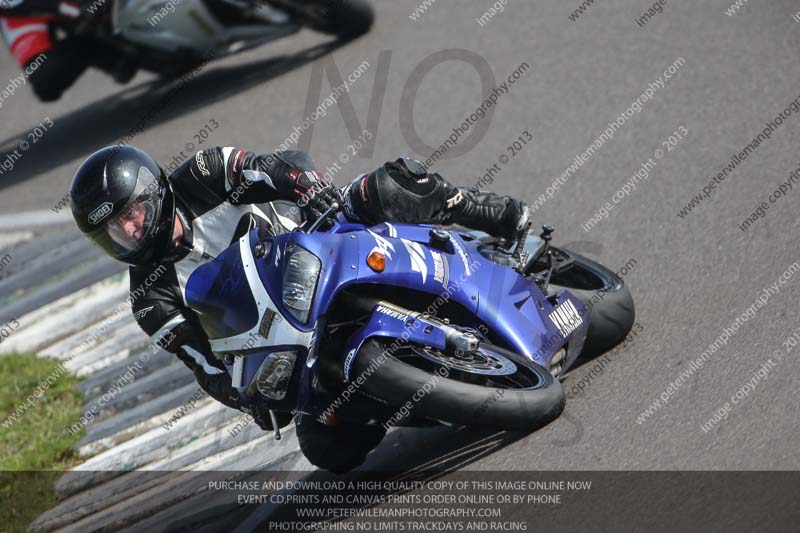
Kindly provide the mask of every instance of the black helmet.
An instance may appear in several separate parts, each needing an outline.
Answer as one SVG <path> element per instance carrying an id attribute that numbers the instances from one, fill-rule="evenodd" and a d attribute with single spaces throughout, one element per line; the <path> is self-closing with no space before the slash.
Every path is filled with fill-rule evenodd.
<path id="1" fill-rule="evenodd" d="M 140 265 L 156 262 L 165 257 L 171 244 L 175 209 L 174 197 L 163 171 L 149 155 L 138 149 L 128 146 L 112 146 L 97 151 L 82 164 L 74 176 L 70 190 L 72 214 L 80 230 L 96 245 L 113 258 L 134 265 Z"/>

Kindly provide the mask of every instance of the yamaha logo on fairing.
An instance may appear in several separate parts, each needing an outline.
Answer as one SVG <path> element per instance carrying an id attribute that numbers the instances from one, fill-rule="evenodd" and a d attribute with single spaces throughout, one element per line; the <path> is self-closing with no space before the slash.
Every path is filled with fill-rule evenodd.
<path id="1" fill-rule="evenodd" d="M 92 225 L 96 225 L 110 215 L 113 210 L 113 204 L 110 202 L 105 202 L 98 207 L 89 214 L 88 220 Z"/>
<path id="2" fill-rule="evenodd" d="M 349 352 L 345 360 L 344 365 L 344 370 L 345 378 L 349 380 L 350 370 L 351 366 L 357 351 L 356 349 L 349 350 Z"/>
<path id="3" fill-rule="evenodd" d="M 464 266 L 465 271 L 468 276 L 472 274 L 468 257 L 466 252 L 457 240 L 453 239 L 452 242 L 462 261 Z"/>
<path id="4" fill-rule="evenodd" d="M 410 319 L 408 315 L 402 313 L 389 308 L 382 305 L 379 305 L 376 310 L 376 311 L 401 321 L 406 322 Z"/>
<path id="5" fill-rule="evenodd" d="M 568 300 L 556 307 L 549 317 L 562 335 L 565 338 L 582 324 L 583 320 L 572 302 Z"/>
<path id="6" fill-rule="evenodd" d="M 449 284 L 449 263 L 446 256 L 440 253 L 434 251 L 430 251 L 434 261 L 434 279 L 441 284 L 444 288 L 448 288 Z"/>

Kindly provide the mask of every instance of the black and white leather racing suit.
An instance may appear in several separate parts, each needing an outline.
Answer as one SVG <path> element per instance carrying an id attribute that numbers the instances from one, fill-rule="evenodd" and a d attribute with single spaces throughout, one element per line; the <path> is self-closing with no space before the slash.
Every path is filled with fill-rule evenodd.
<path id="1" fill-rule="evenodd" d="M 295 203 L 304 191 L 298 188 L 298 177 L 305 173 L 314 182 L 325 179 L 316 172 L 314 163 L 306 153 L 299 151 L 286 151 L 262 156 L 235 147 L 218 147 L 197 152 L 167 177 L 176 198 L 176 215 L 184 229 L 184 238 L 175 254 L 159 264 L 130 267 L 132 309 L 136 321 L 151 338 L 179 357 L 193 372 L 200 385 L 209 395 L 228 406 L 250 412 L 240 399 L 223 364 L 212 354 L 209 342 L 196 314 L 186 306 L 185 289 L 188 278 L 197 267 L 213 259 L 252 228 L 259 227 L 274 235 L 288 231 L 302 220 L 301 211 Z M 457 223 L 494 233 L 503 225 L 513 228 L 525 205 L 511 198 L 453 187 L 437 174 L 428 174 L 417 161 L 403 158 L 386 164 L 371 173 L 363 174 L 341 190 L 344 199 L 346 216 L 352 220 L 374 225 L 387 220 L 424 223 Z"/>

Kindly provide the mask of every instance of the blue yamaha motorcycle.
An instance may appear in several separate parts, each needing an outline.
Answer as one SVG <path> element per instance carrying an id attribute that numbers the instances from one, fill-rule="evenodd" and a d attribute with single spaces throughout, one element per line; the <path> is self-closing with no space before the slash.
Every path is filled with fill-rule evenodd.
<path id="1" fill-rule="evenodd" d="M 296 413 L 328 424 L 345 423 L 368 426 L 448 424 L 478 426 L 509 430 L 531 430 L 550 422 L 561 413 L 565 400 L 560 380 L 579 356 L 606 350 L 623 339 L 634 322 L 633 302 L 625 285 L 610 271 L 595 262 L 550 245 L 553 228 L 545 225 L 540 237 L 528 236 L 527 230 L 515 241 L 498 240 L 482 233 L 422 225 L 382 223 L 371 227 L 347 222 L 336 205 L 311 224 L 277 236 L 260 235 L 256 228 L 192 274 L 185 289 L 187 304 L 199 314 L 215 354 L 225 363 L 235 387 L 253 405 L 274 413 Z"/>

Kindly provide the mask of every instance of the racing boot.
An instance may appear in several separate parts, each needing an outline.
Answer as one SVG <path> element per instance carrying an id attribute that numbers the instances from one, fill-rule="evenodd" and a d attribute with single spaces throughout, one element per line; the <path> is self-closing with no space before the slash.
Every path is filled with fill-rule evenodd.
<path id="1" fill-rule="evenodd" d="M 495 193 L 454 187 L 452 193 L 448 195 L 446 204 L 444 208 L 445 218 L 448 222 L 485 232 L 496 237 L 512 240 L 517 238 L 520 232 L 527 229 L 530 218 L 530 211 L 526 203 L 507 196 L 500 196 Z"/>
<path id="2" fill-rule="evenodd" d="M 437 173 L 429 173 L 423 164 L 411 158 L 401 158 L 385 165 L 387 172 L 395 181 L 400 183 L 405 193 L 414 193 L 419 196 L 413 199 L 419 213 L 416 217 L 418 221 L 448 224 L 459 224 L 504 239 L 516 239 L 522 231 L 527 231 L 530 215 L 527 204 L 507 196 L 500 196 L 492 192 L 480 191 L 477 187 L 469 189 L 454 186 Z M 424 203 L 433 212 L 425 214 Z M 419 189 L 430 193 L 422 197 Z"/>
<path id="3" fill-rule="evenodd" d="M 401 157 L 395 161 L 386 163 L 374 171 L 356 178 L 343 192 L 345 199 L 345 215 L 350 219 L 369 225 L 374 225 L 385 221 L 424 224 L 458 224 L 505 239 L 514 239 L 526 228 L 530 215 L 526 203 L 511 198 L 477 190 L 455 187 L 437 173 L 429 173 L 423 164 L 411 158 Z"/>

